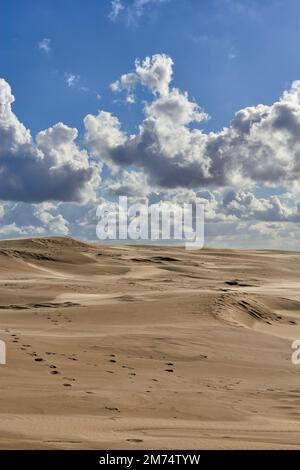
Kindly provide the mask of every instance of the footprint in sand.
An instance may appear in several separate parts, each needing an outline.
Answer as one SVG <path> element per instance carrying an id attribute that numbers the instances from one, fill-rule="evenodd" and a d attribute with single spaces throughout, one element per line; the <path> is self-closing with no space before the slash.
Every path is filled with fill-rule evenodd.
<path id="1" fill-rule="evenodd" d="M 109 411 L 114 411 L 120 413 L 120 412 L 119 408 L 115 407 L 109 407 L 105 406 L 105 409 Z"/>

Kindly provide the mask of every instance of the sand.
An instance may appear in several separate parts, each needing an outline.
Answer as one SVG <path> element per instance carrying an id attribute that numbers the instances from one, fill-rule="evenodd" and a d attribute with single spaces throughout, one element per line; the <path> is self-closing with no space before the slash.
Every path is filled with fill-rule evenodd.
<path id="1" fill-rule="evenodd" d="M 193 253 L 177 247 L 99 246 L 59 237 L 51 238 L 0 241 L 0 339 L 7 343 L 7 365 L 0 365 L 0 449 L 289 449 L 300 448 L 300 367 L 291 363 L 291 341 L 300 337 L 300 253 L 272 251 L 201 250 Z"/>

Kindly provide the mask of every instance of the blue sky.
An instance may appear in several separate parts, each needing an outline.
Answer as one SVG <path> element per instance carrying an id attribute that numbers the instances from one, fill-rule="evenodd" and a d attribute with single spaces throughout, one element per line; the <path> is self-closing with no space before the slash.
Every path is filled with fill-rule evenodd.
<path id="1" fill-rule="evenodd" d="M 7 184 L 0 194 L 3 200 L 1 236 L 55 233 L 69 234 L 92 239 L 93 215 L 89 221 L 89 231 L 79 231 L 77 222 L 85 211 L 92 213 L 98 197 L 108 196 L 110 186 L 117 187 L 116 194 L 130 185 L 130 194 L 151 198 L 151 193 L 161 192 L 161 198 L 188 198 L 202 191 L 211 191 L 207 239 L 212 243 L 227 246 L 266 246 L 300 248 L 298 226 L 300 215 L 298 175 L 297 171 L 298 149 L 285 132 L 295 133 L 295 124 L 288 127 L 297 114 L 298 108 L 291 107 L 299 85 L 277 106 L 278 99 L 300 76 L 300 3 L 296 0 L 87 0 L 0 0 L 1 14 L 0 45 L 0 76 L 3 80 L 4 98 L 10 102 L 11 92 L 16 98 L 8 117 L 3 115 L 3 121 L 12 120 L 10 131 L 5 128 L 0 136 L 7 146 L 3 148 L 6 177 Z M 184 134 L 190 143 L 175 154 L 173 148 L 163 152 L 162 121 L 165 114 L 157 115 L 156 106 L 168 106 L 176 100 L 177 112 L 188 112 L 190 117 L 179 125 L 175 135 Z M 142 64 L 141 76 L 135 67 L 135 59 L 142 61 L 146 57 L 153 58 L 152 73 L 156 65 L 171 73 L 173 80 L 165 81 L 168 92 L 162 93 L 142 78 L 147 66 Z M 151 119 L 159 137 L 145 156 L 129 154 L 130 140 L 128 134 L 135 134 L 137 144 L 143 142 Z M 239 128 L 239 144 L 234 133 L 241 120 L 231 126 L 230 122 L 239 111 L 243 121 L 246 107 L 253 107 L 252 114 L 260 113 L 260 130 L 255 124 L 245 143 L 244 129 Z M 16 157 L 25 155 L 31 161 L 39 156 L 41 151 L 45 157 L 43 167 L 20 165 Z M 31 191 L 30 173 L 38 175 L 41 187 L 51 171 L 49 191 L 42 191 L 38 186 Z M 114 91 L 111 85 L 127 73 L 135 73 L 133 88 L 119 84 Z M 67 157 L 69 168 L 62 176 L 61 167 L 54 180 L 50 164 L 55 158 L 62 164 Z M 169 159 L 175 156 L 186 172 L 179 178 Z M 33 141 L 25 145 L 22 123 L 31 133 Z M 196 115 L 193 103 L 210 116 L 207 120 Z M 28 211 L 28 223 L 19 220 L 20 211 Z M 87 115 L 98 116 L 97 120 L 90 119 L 88 129 L 83 122 Z M 282 134 L 278 135 L 279 124 L 272 128 L 274 122 L 284 121 Z M 267 119 L 259 104 L 269 105 Z M 64 147 L 55 147 L 63 132 Z M 272 146 L 268 144 L 274 135 L 280 144 Z M 73 164 L 81 158 L 81 174 Z M 202 129 L 205 137 L 193 133 L 193 129 Z M 137 184 L 142 181 L 148 192 L 142 191 Z M 227 154 L 224 168 L 219 155 Z M 224 126 L 230 129 L 224 138 L 221 132 Z M 287 145 L 277 150 L 285 138 Z M 16 140 L 18 132 L 23 135 L 22 140 Z M 39 132 L 47 129 L 47 133 L 36 137 Z M 207 165 L 211 166 L 209 175 L 205 173 Z M 160 151 L 152 153 L 154 144 Z M 195 148 L 201 148 L 199 159 Z M 61 177 L 63 182 L 60 188 L 57 182 Z M 85 191 L 84 202 L 79 201 Z M 146 109 L 152 102 L 153 110 Z M 98 115 L 99 110 L 109 114 Z M 77 129 L 73 135 L 69 128 Z M 126 168 L 123 157 L 129 162 Z M 249 226 L 254 233 L 249 236 Z"/>
<path id="2" fill-rule="evenodd" d="M 102 94 L 101 107 L 115 112 L 134 126 L 138 117 L 138 110 L 114 104 L 108 85 L 132 66 L 135 59 L 162 52 L 170 55 L 174 61 L 174 85 L 188 91 L 212 117 L 207 128 L 218 129 L 227 124 L 237 109 L 259 103 L 272 103 L 287 85 L 300 75 L 300 54 L 299 50 L 300 32 L 300 3 L 296 0 L 171 0 L 148 6 L 141 17 L 136 18 L 129 24 L 124 14 L 112 22 L 108 17 L 111 6 L 110 0 L 25 0 L 1 0 L 1 17 L 0 48 L 1 74 L 11 85 L 17 98 L 15 111 L 25 124 L 35 133 L 61 120 L 72 126 L 82 127 L 82 117 L 89 112 L 96 112 L 100 105 L 96 98 L 96 93 Z M 92 90 L 86 94 L 77 88 L 67 89 L 65 79 L 66 72 L 80 75 L 82 85 Z M 38 48 L 38 43 L 44 38 L 51 38 L 51 51 L 46 53 Z M 123 3 L 134 3 L 128 0 Z"/>

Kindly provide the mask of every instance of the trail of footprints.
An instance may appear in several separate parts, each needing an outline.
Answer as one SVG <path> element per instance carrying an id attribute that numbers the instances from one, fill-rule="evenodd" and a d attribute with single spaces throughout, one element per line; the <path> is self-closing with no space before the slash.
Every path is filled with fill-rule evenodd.
<path id="1" fill-rule="evenodd" d="M 61 370 L 50 360 L 52 356 L 59 356 L 60 358 L 64 358 L 70 361 L 78 361 L 79 359 L 75 353 L 68 355 L 63 353 L 59 353 L 48 351 L 44 352 L 44 356 L 36 351 L 34 351 L 32 345 L 30 344 L 21 343 L 19 349 L 24 352 L 34 360 L 32 361 L 47 367 L 51 375 L 62 378 L 62 386 L 67 387 L 72 387 L 72 384 L 77 380 L 73 377 L 63 376 Z M 107 361 L 115 370 L 105 370 L 106 373 L 115 374 L 116 370 L 115 368 L 120 367 L 127 370 L 129 380 L 133 383 L 136 376 L 137 376 L 137 372 L 135 368 L 125 364 L 121 364 L 115 353 L 107 355 Z M 169 362 L 164 362 L 164 372 L 169 373 L 175 373 L 175 366 L 174 362 L 167 361 Z M 13 343 L 19 343 L 21 340 L 19 335 L 12 333 L 7 328 L 6 332 L 10 334 Z M 145 393 L 151 393 L 154 384 L 159 382 L 158 378 L 153 377 L 151 380 L 152 385 L 148 385 L 147 389 L 145 389 Z M 121 413 L 118 407 L 107 407 L 104 409 L 113 412 Z M 93 364 L 88 361 L 87 366 L 99 366 L 99 364 Z M 198 358 L 202 360 L 207 358 L 207 356 L 202 355 Z M 85 391 L 86 394 L 92 394 L 95 392 Z M 162 358 L 166 361 L 168 359 Z M 82 351 L 86 353 L 88 351 Z"/>
<path id="2" fill-rule="evenodd" d="M 55 326 L 64 322 L 65 323 L 72 323 L 72 321 L 71 317 L 61 312 L 51 312 L 51 316 L 50 317 L 49 313 L 43 313 L 42 316 Z"/>
<path id="3" fill-rule="evenodd" d="M 131 367 L 127 365 L 121 365 L 121 368 L 129 370 L 128 374 L 130 378 L 134 378 L 137 374 L 134 367 Z M 168 367 L 163 371 L 170 373 L 174 373 L 175 372 L 174 367 L 174 363 L 172 362 L 166 362 L 164 365 Z M 114 354 L 110 354 L 109 357 L 109 363 L 116 365 L 118 365 L 118 361 L 116 355 Z M 107 373 L 113 374 L 116 373 L 112 370 L 106 370 Z M 152 378 L 151 381 L 156 382 L 160 381 L 156 378 Z M 150 390 L 146 390 L 147 393 L 150 393 Z"/>
<path id="4" fill-rule="evenodd" d="M 20 348 L 21 351 L 25 351 L 28 355 L 33 357 L 34 361 L 38 363 L 44 363 L 50 370 L 50 375 L 62 375 L 61 371 L 58 368 L 55 364 L 49 363 L 49 361 L 33 350 L 31 344 L 22 344 Z M 50 352 L 48 351 L 44 353 L 47 356 L 53 356 L 57 355 L 61 357 L 65 357 L 71 361 L 78 361 L 77 354 L 72 354 L 68 356 L 65 354 L 61 354 L 54 352 Z M 125 364 L 121 365 L 122 369 L 127 369 L 129 378 L 132 380 L 137 374 L 134 367 L 131 367 Z M 175 364 L 172 362 L 164 362 L 165 367 L 164 371 L 168 373 L 175 373 Z M 116 354 L 109 354 L 109 359 L 108 360 L 111 365 L 119 365 Z M 72 385 L 70 382 L 74 382 L 77 380 L 75 378 L 71 378 L 64 376 L 63 379 L 69 382 L 62 384 L 67 387 Z M 20 337 L 16 334 L 11 334 L 13 344 L 14 343 L 19 343 Z M 106 370 L 106 372 L 110 374 L 114 374 L 116 372 L 112 370 Z M 150 380 L 153 382 L 157 382 L 160 380 L 153 378 Z M 207 356 L 201 356 L 201 358 L 207 358 Z M 92 364 L 96 367 L 99 364 Z M 87 363 L 87 365 L 91 365 L 91 363 Z M 147 391 L 149 394 L 150 392 L 148 389 Z M 10 330 L 5 330 L 8 332 Z"/>
<path id="5" fill-rule="evenodd" d="M 55 364 L 51 363 L 46 359 L 45 359 L 35 351 L 34 352 L 31 344 L 21 344 L 19 350 L 26 352 L 27 355 L 31 356 L 36 363 L 41 363 L 50 369 L 50 375 L 57 375 L 61 376 L 62 373 Z M 50 352 L 49 351 L 45 352 L 46 357 L 53 356 L 59 355 L 57 356 L 66 357 L 68 360 L 75 361 L 79 360 L 78 359 L 75 353 L 68 356 L 65 354 L 61 354 L 54 352 Z M 76 378 L 63 376 L 62 378 L 64 381 L 63 386 L 68 387 L 72 386 L 71 382 L 75 382 Z M 10 333 L 7 329 L 6 332 L 10 334 L 13 343 L 19 343 L 20 339 L 19 335 Z"/>
<path id="6" fill-rule="evenodd" d="M 61 377 L 62 373 L 55 364 L 50 363 L 35 351 L 32 350 L 32 346 L 29 344 L 22 344 L 19 350 L 26 352 L 30 356 L 32 356 L 35 362 L 45 364 L 50 370 L 50 375 L 57 375 Z M 72 319 L 64 313 L 60 312 L 52 312 L 50 317 L 49 313 L 35 313 L 42 316 L 51 323 L 55 326 L 63 322 L 68 323 L 72 323 Z M 75 382 L 77 379 L 63 376 L 64 381 L 63 386 L 68 387 L 72 386 L 71 382 Z M 11 334 L 13 344 L 14 343 L 19 343 L 20 337 L 15 334 Z M 62 357 L 67 356 L 64 354 L 60 354 L 53 352 L 46 352 L 45 355 L 49 356 L 54 355 L 52 356 L 58 355 Z M 74 362 L 78 360 L 75 354 L 73 354 L 66 358 Z M 5 332 L 9 332 L 8 328 Z"/>
<path id="7" fill-rule="evenodd" d="M 54 376 L 62 377 L 62 387 L 71 388 L 76 379 L 73 377 L 62 376 L 62 372 L 54 363 L 50 362 L 52 356 L 58 356 L 63 357 L 71 361 L 77 361 L 79 360 L 76 354 L 72 354 L 68 355 L 63 353 L 59 353 L 47 351 L 43 354 L 48 357 L 46 359 L 41 355 L 34 351 L 32 345 L 23 343 L 19 349 L 25 352 L 29 356 L 33 358 L 34 362 L 39 363 L 49 368 L 49 373 Z M 114 353 L 106 355 L 106 360 L 113 370 L 106 370 L 104 371 L 110 374 L 115 374 L 122 369 L 128 371 L 128 379 L 133 384 L 137 375 L 137 372 L 135 368 L 121 362 L 117 356 Z M 162 357 L 162 365 L 163 371 L 167 374 L 175 374 L 175 362 L 167 361 L 166 357 Z M 120 408 L 111 404 L 108 405 L 101 409 L 113 414 L 110 419 L 117 419 L 117 416 L 120 416 L 121 412 Z M 149 394 L 155 390 L 155 385 L 159 386 L 160 379 L 153 377 L 150 380 L 152 385 L 148 384 L 144 391 L 145 393 Z M 16 334 L 11 334 L 12 340 L 15 343 L 20 343 L 20 337 Z M 143 442 L 141 439 L 127 439 L 128 442 Z M 85 394 L 90 395 L 94 395 L 95 391 L 85 390 Z M 207 359 L 207 355 L 201 355 L 197 358 L 200 360 Z M 93 364 L 88 361 L 87 366 L 98 366 L 101 364 Z M 87 353 L 88 351 L 84 349 L 83 353 Z M 177 416 L 173 416 L 173 419 L 177 419 Z M 181 376 L 177 375 L 177 378 L 182 378 Z M 175 391 L 172 393 L 176 394 L 179 392 Z M 149 359 L 153 359 L 152 355 Z M 203 392 L 195 392 L 199 394 Z"/>

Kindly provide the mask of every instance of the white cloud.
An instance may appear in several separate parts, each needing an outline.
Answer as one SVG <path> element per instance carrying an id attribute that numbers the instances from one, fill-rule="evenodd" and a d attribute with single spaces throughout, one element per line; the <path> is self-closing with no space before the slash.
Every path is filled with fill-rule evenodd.
<path id="1" fill-rule="evenodd" d="M 130 73 L 122 75 L 120 79 L 114 82 L 110 85 L 112 91 L 115 92 L 121 91 L 125 89 L 130 91 L 135 87 L 138 80 L 137 74 L 135 73 Z"/>
<path id="2" fill-rule="evenodd" d="M 34 215 L 41 224 L 46 231 L 54 235 L 68 235 L 69 233 L 68 221 L 60 214 L 53 214 L 56 210 L 56 205 L 46 203 L 37 205 L 34 209 Z"/>
<path id="3" fill-rule="evenodd" d="M 89 88 L 84 82 L 84 80 L 82 80 L 80 75 L 78 75 L 71 73 L 65 73 L 65 82 L 68 87 L 74 89 L 78 90 L 83 93 L 88 94 L 91 96 L 94 96 L 97 100 L 101 100 L 101 95 L 96 91 Z"/>
<path id="4" fill-rule="evenodd" d="M 164 54 L 156 54 L 151 57 L 147 57 L 141 62 L 137 59 L 135 62 L 135 70 L 136 71 L 121 75 L 120 79 L 111 84 L 112 91 L 117 92 L 124 90 L 131 94 L 138 83 L 150 89 L 154 94 L 167 95 L 169 91 L 169 85 L 172 79 L 172 70 L 173 62 L 171 58 Z"/>
<path id="5" fill-rule="evenodd" d="M 188 94 L 172 86 L 173 60 L 164 54 L 157 54 L 142 61 L 136 61 L 133 71 L 123 75 L 112 86 L 113 92 L 125 92 L 127 101 L 134 100 L 134 94 L 138 86 L 144 87 L 151 99 L 144 106 L 144 118 L 134 135 L 126 135 L 118 118 L 109 112 L 101 111 L 96 115 L 89 114 L 84 119 L 84 149 L 77 144 L 78 130 L 59 123 L 38 133 L 35 140 L 11 109 L 14 99 L 7 81 L 0 80 L 0 199 L 14 202 L 4 202 L 0 207 L 1 226 L 0 237 L 52 234 L 69 234 L 90 240 L 95 239 L 96 213 L 95 199 L 97 189 L 102 198 L 127 194 L 132 200 L 147 198 L 156 205 L 165 199 L 180 204 L 197 200 L 206 205 L 206 235 L 208 243 L 230 246 L 261 246 L 299 248 L 300 194 L 300 81 L 294 82 L 290 90 L 286 90 L 279 100 L 268 106 L 260 104 L 242 109 L 235 114 L 229 126 L 218 132 L 205 133 L 199 127 L 208 117 L 197 103 L 189 98 Z M 109 176 L 99 189 L 100 173 L 103 162 L 108 166 Z M 262 190 L 272 188 L 273 196 L 258 197 L 255 191 L 258 187 Z"/>
<path id="6" fill-rule="evenodd" d="M 173 0 L 133 0 L 132 4 L 128 7 L 127 16 L 127 23 L 129 24 L 136 23 L 138 19 L 147 14 L 150 15 L 155 7 L 157 7 L 165 3 L 172 1 Z"/>
<path id="7" fill-rule="evenodd" d="M 133 95 L 128 95 L 126 98 L 126 103 L 132 105 L 130 104 L 135 104 L 135 96 Z"/>
<path id="8" fill-rule="evenodd" d="M 78 82 L 81 76 L 70 73 L 65 75 L 66 81 L 66 85 L 67 83 L 68 87 L 74 87 Z"/>
<path id="9" fill-rule="evenodd" d="M 120 196 L 124 195 L 136 198 L 148 196 L 152 192 L 152 188 L 149 187 L 146 176 L 142 172 L 126 171 L 122 171 L 119 173 L 113 175 L 113 178 L 106 180 L 106 189 L 108 193 L 116 196 Z"/>
<path id="10" fill-rule="evenodd" d="M 38 42 L 38 48 L 43 51 L 47 53 L 49 53 L 51 50 L 51 39 L 47 38 L 45 38 Z"/>
<path id="11" fill-rule="evenodd" d="M 76 143 L 78 131 L 60 123 L 38 134 L 35 143 L 30 133 L 14 114 L 11 107 L 14 100 L 9 84 L 4 80 L 0 78 L 0 199 L 5 200 L 31 201 L 60 200 L 83 200 L 94 196 L 96 187 L 99 183 L 99 170 L 89 159 L 87 151 L 79 148 Z"/>
<path id="12" fill-rule="evenodd" d="M 106 158 L 114 164 L 125 166 L 132 165 L 146 172 L 150 184 L 165 187 L 184 187 L 195 188 L 203 186 L 227 186 L 238 187 L 256 184 L 289 185 L 299 181 L 300 173 L 300 82 L 294 82 L 291 89 L 283 93 L 282 97 L 269 107 L 261 104 L 238 111 L 228 127 L 219 132 L 211 132 L 207 134 L 193 126 L 207 117 L 196 103 L 189 100 L 188 95 L 175 88 L 169 88 L 172 77 L 172 59 L 165 55 L 158 54 L 141 62 L 136 61 L 135 71 L 124 75 L 113 85 L 116 91 L 127 89 L 132 92 L 133 87 L 140 83 L 149 89 L 154 95 L 154 100 L 145 106 L 145 120 L 140 124 L 138 133 L 132 137 L 122 133 L 120 123 L 111 116 L 110 123 L 106 122 L 105 133 L 94 133 L 86 120 L 87 143 L 93 141 L 92 153 L 100 159 L 104 146 Z M 104 117 L 100 114 L 93 119 L 98 119 L 98 128 L 102 127 L 100 120 Z M 113 135 L 117 135 L 117 141 L 113 140 Z"/>
<path id="13" fill-rule="evenodd" d="M 101 160 L 107 161 L 107 163 L 111 162 L 110 155 L 111 149 L 120 145 L 122 145 L 126 142 L 126 138 L 120 130 L 120 124 L 118 118 L 113 116 L 111 113 L 102 111 L 97 116 L 91 115 L 87 115 L 84 119 L 84 123 L 86 131 L 85 136 L 85 143 L 91 150 L 93 154 Z"/>
<path id="14" fill-rule="evenodd" d="M 111 0 L 110 7 L 110 11 L 108 17 L 111 21 L 115 21 L 122 16 L 125 20 L 128 25 L 137 23 L 137 20 L 146 14 L 150 15 L 154 8 L 159 6 L 165 3 L 171 2 L 173 0 Z"/>
<path id="15" fill-rule="evenodd" d="M 248 220 L 253 220 L 273 222 L 295 222 L 300 221 L 300 209 L 299 205 L 295 204 L 293 197 L 281 197 L 274 195 L 268 198 L 256 198 L 254 194 L 248 191 L 246 192 L 241 190 L 237 192 L 231 191 L 226 194 L 220 206 L 220 210 L 227 215 L 231 215 L 239 219 Z"/>
<path id="16" fill-rule="evenodd" d="M 59 212 L 60 208 L 60 204 L 46 203 L 37 204 L 19 203 L 12 203 L 10 202 L 5 204 L 5 213 L 1 224 L 0 235 L 1 238 L 8 237 L 30 236 L 37 235 L 65 235 L 69 234 L 69 222 Z"/>
<path id="17" fill-rule="evenodd" d="M 115 21 L 118 17 L 120 14 L 125 8 L 121 0 L 112 0 L 111 3 L 111 9 L 109 14 L 109 18 L 111 21 Z"/>

